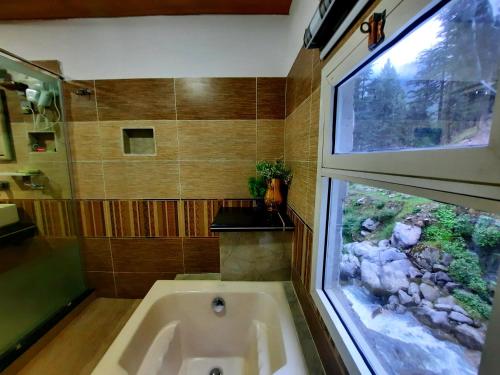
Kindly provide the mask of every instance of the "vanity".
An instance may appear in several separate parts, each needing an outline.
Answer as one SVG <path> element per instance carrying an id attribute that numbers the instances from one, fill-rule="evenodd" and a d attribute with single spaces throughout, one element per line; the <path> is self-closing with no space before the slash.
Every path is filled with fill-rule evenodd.
<path id="1" fill-rule="evenodd" d="M 285 212 L 270 212 L 262 208 L 234 207 L 223 207 L 219 211 L 210 227 L 211 231 L 219 233 L 220 241 L 220 266 L 221 280 L 236 281 L 281 281 L 290 280 L 291 266 L 292 240 L 294 224 Z"/>

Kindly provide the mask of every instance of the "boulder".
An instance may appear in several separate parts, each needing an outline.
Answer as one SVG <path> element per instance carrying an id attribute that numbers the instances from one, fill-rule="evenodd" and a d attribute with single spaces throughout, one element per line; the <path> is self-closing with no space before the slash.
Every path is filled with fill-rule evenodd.
<path id="1" fill-rule="evenodd" d="M 432 302 L 436 301 L 439 298 L 440 294 L 439 290 L 437 287 L 422 283 L 420 286 L 420 290 L 424 298 Z"/>
<path id="2" fill-rule="evenodd" d="M 382 240 L 381 239 L 378 243 L 378 247 L 383 248 L 390 247 L 390 241 L 386 239 Z"/>
<path id="3" fill-rule="evenodd" d="M 474 328 L 467 324 L 461 324 L 455 327 L 455 335 L 459 342 L 463 345 L 470 349 L 477 350 L 482 350 L 484 345 L 485 337 L 483 333 L 478 329 Z"/>
<path id="4" fill-rule="evenodd" d="M 388 298 L 388 302 L 390 305 L 394 305 L 399 304 L 399 299 L 397 295 L 392 295 Z"/>
<path id="5" fill-rule="evenodd" d="M 410 250 L 409 249 L 409 254 L 416 264 L 421 267 L 429 271 L 433 271 L 433 266 L 440 261 L 442 254 L 441 250 L 427 246 L 423 247 L 424 246 L 416 246 Z"/>
<path id="6" fill-rule="evenodd" d="M 360 268 L 361 274 L 361 280 L 364 286 L 368 289 L 375 295 L 384 295 L 384 290 L 381 283 L 379 276 L 380 270 L 380 266 L 367 260 L 362 260 Z"/>
<path id="7" fill-rule="evenodd" d="M 442 271 L 446 272 L 448 271 L 448 267 L 441 264 L 434 264 L 432 268 L 433 271 L 436 272 Z"/>
<path id="8" fill-rule="evenodd" d="M 383 264 L 397 260 L 400 260 L 407 259 L 407 256 L 396 248 L 384 248 L 379 254 L 379 258 L 381 263 Z"/>
<path id="9" fill-rule="evenodd" d="M 445 253 L 444 253 L 440 261 L 444 266 L 449 267 L 453 259 L 453 256 L 451 254 Z"/>
<path id="10" fill-rule="evenodd" d="M 360 233 L 361 236 L 366 237 L 371 234 L 370 233 L 369 231 L 362 230 Z"/>
<path id="11" fill-rule="evenodd" d="M 380 282 L 385 294 L 393 294 L 398 292 L 398 290 L 402 289 L 406 290 L 409 286 L 409 282 L 404 267 L 402 267 L 400 261 L 396 261 L 385 264 L 381 267 Z"/>
<path id="12" fill-rule="evenodd" d="M 420 305 L 421 306 L 423 306 L 431 308 L 433 307 L 433 303 L 425 299 L 422 299 Z"/>
<path id="13" fill-rule="evenodd" d="M 448 320 L 448 314 L 444 311 L 437 311 L 427 306 L 418 306 L 414 311 L 416 318 L 422 323 L 430 327 L 435 328 L 441 329 L 445 331 L 449 332 L 452 328 Z"/>
<path id="14" fill-rule="evenodd" d="M 414 267 L 413 266 L 410 270 L 409 276 L 413 279 L 420 278 L 424 275 Z"/>
<path id="15" fill-rule="evenodd" d="M 346 245 L 347 251 L 359 257 L 370 259 L 374 261 L 378 260 L 378 255 L 380 251 L 378 247 L 373 245 L 370 241 L 364 241 L 362 242 L 357 242 L 351 243 Z"/>
<path id="16" fill-rule="evenodd" d="M 437 303 L 433 305 L 436 310 L 449 312 L 453 311 L 453 305 L 447 304 Z"/>
<path id="17" fill-rule="evenodd" d="M 431 278 L 432 274 L 429 272 L 427 271 L 423 274 L 422 279 L 423 281 L 427 280 L 431 280 Z"/>
<path id="18" fill-rule="evenodd" d="M 471 325 L 474 323 L 473 320 L 463 314 L 460 313 L 455 311 L 451 311 L 448 316 L 449 318 L 450 319 L 459 323 L 465 323 Z"/>
<path id="19" fill-rule="evenodd" d="M 470 315 L 460 306 L 456 304 L 453 304 L 452 307 L 453 311 L 455 311 L 461 314 L 467 316 L 465 317 L 470 317 Z"/>
<path id="20" fill-rule="evenodd" d="M 445 289 L 450 293 L 451 293 L 456 289 L 460 288 L 461 286 L 461 284 L 453 282 L 447 282 L 444 286 Z"/>
<path id="21" fill-rule="evenodd" d="M 422 232 L 421 228 L 417 226 L 409 225 L 399 222 L 395 224 L 391 238 L 391 244 L 394 246 L 405 249 L 413 246 L 417 244 L 420 238 Z"/>
<path id="22" fill-rule="evenodd" d="M 407 310 L 408 309 L 404 306 L 400 304 L 398 305 L 396 305 L 396 307 L 394 311 L 399 314 L 404 314 Z"/>
<path id="23" fill-rule="evenodd" d="M 343 280 L 347 280 L 358 277 L 360 272 L 360 264 L 359 259 L 355 256 L 351 254 L 343 254 L 342 259 L 340 265 L 340 278 Z"/>
<path id="24" fill-rule="evenodd" d="M 448 274 L 442 271 L 437 271 L 434 276 L 436 281 L 445 283 L 453 281 L 452 280 Z"/>
<path id="25" fill-rule="evenodd" d="M 363 229 L 368 230 L 366 231 L 372 232 L 377 229 L 378 225 L 379 227 L 379 222 L 376 221 L 370 218 L 367 218 L 367 219 L 363 221 L 361 225 Z"/>
<path id="26" fill-rule="evenodd" d="M 415 307 L 416 306 L 420 305 L 421 301 L 421 298 L 419 294 L 414 294 L 412 297 Z"/>
<path id="27" fill-rule="evenodd" d="M 454 297 L 450 295 L 450 296 L 443 297 L 439 297 L 436 301 L 436 303 L 441 304 L 443 304 L 456 305 L 456 301 Z"/>
<path id="28" fill-rule="evenodd" d="M 408 293 L 411 295 L 415 295 L 415 294 L 419 295 L 420 294 L 420 290 L 418 284 L 414 283 L 416 282 L 411 282 L 408 288 Z"/>
<path id="29" fill-rule="evenodd" d="M 418 305 L 412 296 L 408 295 L 405 291 L 401 290 L 398 291 L 398 296 L 400 303 L 401 304 L 408 307 L 409 306 L 414 306 Z"/>

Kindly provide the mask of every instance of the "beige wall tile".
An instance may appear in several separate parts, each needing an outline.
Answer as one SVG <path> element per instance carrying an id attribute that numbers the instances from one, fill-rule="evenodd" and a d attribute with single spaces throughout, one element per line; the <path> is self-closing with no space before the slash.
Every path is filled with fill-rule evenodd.
<path id="1" fill-rule="evenodd" d="M 118 161 L 114 162 L 103 162 L 106 198 L 111 199 L 175 199 L 179 198 L 179 168 L 178 163 L 163 161 Z"/>
<path id="2" fill-rule="evenodd" d="M 310 107 L 311 99 L 307 98 L 290 116 L 287 117 L 285 124 L 285 154 L 286 160 L 293 161 L 307 161 L 309 156 L 309 138 L 310 116 Z"/>
<path id="3" fill-rule="evenodd" d="M 100 121 L 100 130 L 103 154 L 103 160 L 176 160 L 178 153 L 178 146 L 176 121 L 168 120 L 146 120 L 142 121 Z M 125 155 L 123 151 L 123 141 L 122 128 L 154 128 L 156 155 Z"/>
<path id="4" fill-rule="evenodd" d="M 248 177 L 255 175 L 255 164 L 253 161 L 211 162 L 187 162 L 181 162 L 181 192 L 182 198 L 190 199 L 194 198 L 250 198 L 247 185 Z"/>
<path id="5" fill-rule="evenodd" d="M 68 123 L 68 135 L 71 151 L 72 161 L 99 161 L 102 159 L 101 138 L 99 131 L 99 125 L 97 121 L 91 122 L 72 122 Z"/>
<path id="6" fill-rule="evenodd" d="M 197 121 L 178 121 L 179 137 L 179 144 L 180 160 L 255 160 L 256 150 L 256 120 L 229 120 L 225 121 L 209 120 L 199 120 Z"/>
<path id="7" fill-rule="evenodd" d="M 291 169 L 293 174 L 293 179 L 289 190 L 288 199 L 288 203 L 303 219 L 306 215 L 307 208 L 308 180 L 308 162 L 289 161 L 287 164 Z"/>
<path id="8" fill-rule="evenodd" d="M 80 199 L 100 199 L 105 198 L 104 185 L 104 181 L 102 163 L 100 162 L 76 162 L 72 163 L 73 167 L 74 189 L 75 198 Z"/>
<path id="9" fill-rule="evenodd" d="M 314 218 L 315 204 L 316 186 L 317 164 L 316 162 L 307 162 L 307 169 L 308 170 L 307 177 L 307 182 L 306 203 L 306 210 L 304 219 L 307 225 L 312 228 L 314 227 Z"/>
<path id="10" fill-rule="evenodd" d="M 284 157 L 284 120 L 257 120 L 257 160 L 275 160 Z"/>
<path id="11" fill-rule="evenodd" d="M 320 90 L 319 88 L 311 95 L 311 122 L 309 140 L 310 138 L 310 147 L 309 160 L 313 162 L 317 161 L 318 155 L 318 141 L 320 114 Z"/>

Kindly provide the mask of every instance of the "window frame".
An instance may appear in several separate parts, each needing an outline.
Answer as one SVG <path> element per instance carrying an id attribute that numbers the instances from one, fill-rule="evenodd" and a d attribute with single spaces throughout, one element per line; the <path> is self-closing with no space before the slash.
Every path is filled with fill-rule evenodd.
<path id="1" fill-rule="evenodd" d="M 319 159 L 317 165 L 315 211 L 310 294 L 350 374 L 386 373 L 376 360 L 367 365 L 366 359 L 371 359 L 376 353 L 361 351 L 359 343 L 355 342 L 345 322 L 323 288 L 325 268 L 325 258 L 332 209 L 338 211 L 330 183 L 332 179 L 344 180 L 402 192 L 448 203 L 475 208 L 479 210 L 500 214 L 500 98 L 495 102 L 489 146 L 482 148 L 464 148 L 379 152 L 336 155 L 332 153 L 334 142 L 333 116 L 334 112 L 333 87 L 364 63 L 370 54 L 367 48 L 367 36 L 356 30 L 344 43 L 322 70 L 318 150 Z M 436 7 L 449 2 L 441 0 L 381 0 L 374 11 L 387 10 L 386 41 L 372 53 L 376 53 L 389 44 L 405 28 Z M 497 370 L 497 349 L 500 345 L 500 298 L 495 298 L 479 371 L 480 375 L 495 374 Z M 495 295 L 500 297 L 500 285 L 496 286 Z"/>

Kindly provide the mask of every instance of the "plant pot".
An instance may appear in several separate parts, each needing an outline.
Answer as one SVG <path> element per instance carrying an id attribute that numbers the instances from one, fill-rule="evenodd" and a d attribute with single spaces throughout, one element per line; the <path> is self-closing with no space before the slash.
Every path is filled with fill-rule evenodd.
<path id="1" fill-rule="evenodd" d="M 255 199 L 256 208 L 260 210 L 262 210 L 266 209 L 266 207 L 264 199 Z"/>
<path id="2" fill-rule="evenodd" d="M 269 211 L 275 211 L 279 208 L 283 201 L 281 190 L 281 186 L 282 180 L 274 178 L 270 180 L 269 179 L 266 193 L 264 198 L 266 206 Z"/>

